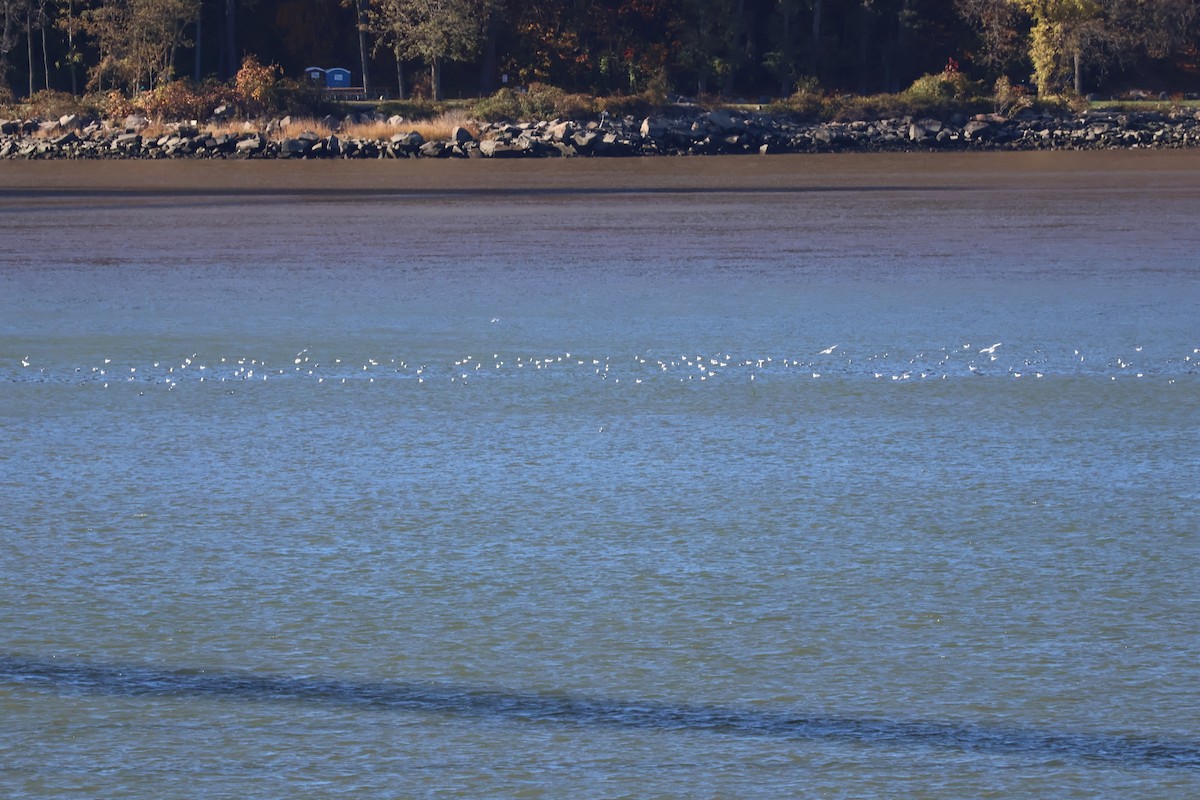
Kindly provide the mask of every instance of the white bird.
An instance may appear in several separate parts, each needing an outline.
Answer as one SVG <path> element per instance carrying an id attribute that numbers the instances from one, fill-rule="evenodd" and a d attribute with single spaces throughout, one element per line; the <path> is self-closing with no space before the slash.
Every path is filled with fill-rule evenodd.
<path id="1" fill-rule="evenodd" d="M 979 350 L 979 354 L 994 354 L 995 350 L 1003 344 L 999 342 L 987 347 Z"/>
<path id="2" fill-rule="evenodd" d="M 833 351 L 840 345 L 836 344 L 821 351 L 819 354 L 824 355 L 828 355 L 833 353 Z"/>

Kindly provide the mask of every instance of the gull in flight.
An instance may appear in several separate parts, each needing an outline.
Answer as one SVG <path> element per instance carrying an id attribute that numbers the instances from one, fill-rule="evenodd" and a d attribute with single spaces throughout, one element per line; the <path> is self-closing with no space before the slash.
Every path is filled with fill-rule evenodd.
<path id="1" fill-rule="evenodd" d="M 979 350 L 979 354 L 994 354 L 997 348 L 1001 346 L 1002 343 L 998 342 L 988 347 Z"/>
<path id="2" fill-rule="evenodd" d="M 833 351 L 838 347 L 837 343 L 819 352 L 819 354 L 824 355 L 828 355 L 833 353 Z"/>

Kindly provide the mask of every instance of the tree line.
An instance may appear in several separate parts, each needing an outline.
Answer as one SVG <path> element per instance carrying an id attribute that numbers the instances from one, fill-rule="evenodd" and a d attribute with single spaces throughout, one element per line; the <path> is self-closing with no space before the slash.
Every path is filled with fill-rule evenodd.
<path id="1" fill-rule="evenodd" d="M 351 68 L 357 84 L 396 96 L 483 95 L 503 85 L 551 84 L 569 91 L 609 94 L 652 92 L 753 98 L 786 95 L 803 86 L 865 94 L 898 91 L 922 75 L 960 66 L 979 79 L 1031 82 L 1039 93 L 1085 92 L 1113 82 L 1160 81 L 1191 76 L 1197 56 L 1198 0 L 0 0 L 0 92 L 20 97 L 43 91 L 134 93 L 180 79 L 229 81 L 247 54 L 297 77 L 308 66 Z"/>

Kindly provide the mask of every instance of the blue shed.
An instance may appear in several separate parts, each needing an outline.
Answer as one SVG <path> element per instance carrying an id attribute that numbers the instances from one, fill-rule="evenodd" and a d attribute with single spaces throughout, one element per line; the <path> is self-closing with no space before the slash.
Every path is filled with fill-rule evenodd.
<path id="1" fill-rule="evenodd" d="M 326 88 L 348 88 L 351 84 L 351 72 L 343 68 L 336 67 L 325 70 L 326 84 Z"/>

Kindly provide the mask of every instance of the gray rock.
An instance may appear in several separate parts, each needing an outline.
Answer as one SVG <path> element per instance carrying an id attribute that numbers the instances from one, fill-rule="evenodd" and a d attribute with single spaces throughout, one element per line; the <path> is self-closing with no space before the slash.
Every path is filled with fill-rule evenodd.
<path id="1" fill-rule="evenodd" d="M 461 126 L 456 126 L 453 130 L 451 136 L 451 141 L 455 144 L 460 146 L 476 140 L 469 130 Z"/>
<path id="2" fill-rule="evenodd" d="M 257 153 L 265 148 L 265 142 L 263 138 L 256 134 L 238 141 L 235 148 L 236 152 L 243 154 Z"/>
<path id="3" fill-rule="evenodd" d="M 576 132 L 573 136 L 572 141 L 577 151 L 588 152 L 593 148 L 598 136 L 593 130 Z"/>
<path id="4" fill-rule="evenodd" d="M 815 141 L 827 144 L 832 144 L 839 138 L 836 132 L 831 129 L 828 125 L 821 125 L 812 130 L 811 135 Z"/>
<path id="5" fill-rule="evenodd" d="M 419 152 L 422 157 L 437 158 L 444 157 L 449 155 L 449 149 L 444 142 L 438 141 L 429 141 L 422 144 L 419 148 Z"/>
<path id="6" fill-rule="evenodd" d="M 125 131 L 139 133 L 151 124 L 149 119 L 143 116 L 134 114 L 127 117 L 124 122 Z"/>
<path id="7" fill-rule="evenodd" d="M 313 142 L 300 139 L 301 138 L 289 138 L 284 140 L 280 143 L 279 150 L 281 157 L 293 157 L 302 156 L 308 152 L 313 146 Z"/>
<path id="8" fill-rule="evenodd" d="M 402 147 L 415 149 L 420 147 L 425 141 L 421 134 L 415 131 L 410 131 L 406 133 L 399 133 L 395 134 L 390 138 L 390 142 L 394 145 L 398 145 Z"/>
<path id="9" fill-rule="evenodd" d="M 525 154 L 524 149 L 516 144 L 504 142 L 498 139 L 490 139 L 479 142 L 479 151 L 482 156 L 489 158 L 519 157 Z"/>
<path id="10" fill-rule="evenodd" d="M 734 120 L 732 116 L 726 111 L 722 110 L 715 110 L 708 113 L 705 118 L 709 125 L 723 133 L 730 133 L 743 126 L 739 122 Z"/>
<path id="11" fill-rule="evenodd" d="M 992 124 L 986 121 L 977 119 L 966 123 L 963 128 L 963 136 L 968 140 L 975 140 L 987 138 L 992 130 Z"/>
<path id="12" fill-rule="evenodd" d="M 559 142 L 563 142 L 571 138 L 574 133 L 574 126 L 572 122 L 568 121 L 564 121 L 551 126 L 547 130 L 547 134 L 552 141 Z"/>

